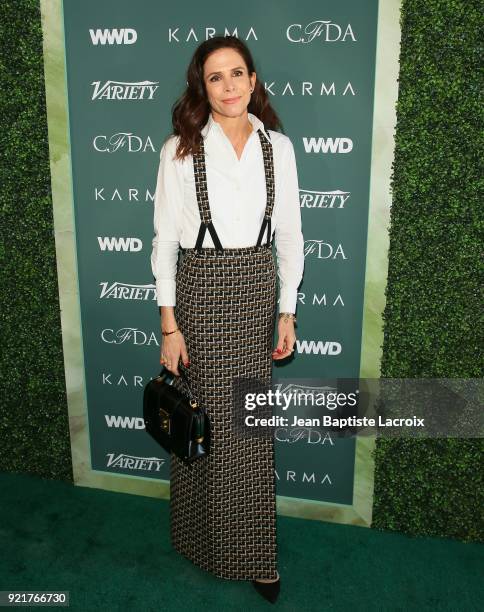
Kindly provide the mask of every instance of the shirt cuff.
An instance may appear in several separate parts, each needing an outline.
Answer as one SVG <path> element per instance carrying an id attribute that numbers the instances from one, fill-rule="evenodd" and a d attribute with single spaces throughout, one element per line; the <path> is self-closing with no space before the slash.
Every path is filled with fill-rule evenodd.
<path id="1" fill-rule="evenodd" d="M 282 288 L 280 291 L 279 312 L 296 313 L 297 293 L 297 288 Z"/>
<path id="2" fill-rule="evenodd" d="M 156 281 L 157 305 L 160 306 L 176 306 L 176 280 L 170 280 L 162 279 Z"/>

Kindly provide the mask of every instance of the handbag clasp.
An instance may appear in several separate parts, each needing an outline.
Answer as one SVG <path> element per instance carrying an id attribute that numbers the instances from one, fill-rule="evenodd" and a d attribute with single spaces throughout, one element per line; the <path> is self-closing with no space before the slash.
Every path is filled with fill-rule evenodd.
<path id="1" fill-rule="evenodd" d="M 161 427 L 169 436 L 170 433 L 170 422 L 169 413 L 162 408 L 160 406 Z"/>

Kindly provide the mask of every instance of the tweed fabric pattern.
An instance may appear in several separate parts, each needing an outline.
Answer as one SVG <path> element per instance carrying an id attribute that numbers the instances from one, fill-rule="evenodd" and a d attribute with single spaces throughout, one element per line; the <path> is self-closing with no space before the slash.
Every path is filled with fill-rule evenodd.
<path id="1" fill-rule="evenodd" d="M 176 276 L 176 299 L 175 314 L 178 326 L 183 333 L 190 361 L 190 367 L 178 366 L 186 373 L 191 391 L 207 410 L 210 422 L 210 455 L 187 465 L 172 453 L 170 475 L 170 528 L 172 544 L 176 550 L 200 567 L 221 578 L 237 580 L 275 579 L 277 574 L 276 505 L 274 439 L 243 436 L 233 431 L 233 379 L 237 377 L 251 377 L 270 382 L 272 373 L 272 349 L 276 310 L 276 269 L 270 243 L 263 244 L 253 246 L 219 250 L 215 248 L 183 249 Z M 211 223 L 203 147 L 193 158 L 198 203 L 202 225 Z M 264 161 L 267 197 L 265 218 L 270 219 L 274 201 L 274 180 L 271 144 L 262 132 L 258 130 Z M 173 384 L 182 391 L 186 390 L 181 377 L 175 377 Z"/>

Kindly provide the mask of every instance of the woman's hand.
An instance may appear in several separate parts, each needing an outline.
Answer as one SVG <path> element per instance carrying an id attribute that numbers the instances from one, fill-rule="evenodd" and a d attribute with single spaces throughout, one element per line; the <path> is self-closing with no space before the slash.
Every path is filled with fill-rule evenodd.
<path id="1" fill-rule="evenodd" d="M 161 348 L 161 352 L 160 363 L 166 367 L 169 371 L 178 376 L 180 375 L 178 367 L 180 356 L 185 366 L 190 365 L 185 342 L 182 332 L 177 330 L 176 332 L 163 337 Z"/>
<path id="2" fill-rule="evenodd" d="M 280 318 L 278 322 L 278 340 L 276 349 L 273 350 L 272 357 L 276 360 L 283 359 L 291 355 L 294 350 L 294 346 L 296 339 L 294 327 L 294 323 L 292 319 L 285 320 L 284 318 Z"/>
<path id="3" fill-rule="evenodd" d="M 178 329 L 173 306 L 161 306 L 161 328 L 162 332 L 174 332 L 167 335 L 162 335 L 162 339 L 160 360 L 160 364 L 164 365 L 169 371 L 178 376 L 180 375 L 178 368 L 179 362 L 181 358 L 185 366 L 190 365 L 184 338 L 182 332 Z"/>

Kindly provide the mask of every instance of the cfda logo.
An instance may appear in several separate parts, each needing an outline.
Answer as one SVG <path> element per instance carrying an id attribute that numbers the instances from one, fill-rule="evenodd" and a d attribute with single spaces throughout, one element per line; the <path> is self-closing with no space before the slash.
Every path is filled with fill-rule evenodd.
<path id="1" fill-rule="evenodd" d="M 331 244 L 322 240 L 312 239 L 304 240 L 304 256 L 312 255 L 319 259 L 332 259 L 334 260 L 338 258 L 345 260 L 347 259 L 341 243 L 336 244 Z"/>
<path id="2" fill-rule="evenodd" d="M 302 24 L 293 24 L 289 25 L 286 31 L 286 36 L 289 41 L 293 43 L 309 43 L 318 38 L 327 43 L 338 42 L 338 41 L 345 42 L 348 37 L 352 42 L 356 41 L 351 25 L 347 24 L 344 30 L 341 26 L 328 20 L 314 20 L 306 25 Z"/>

